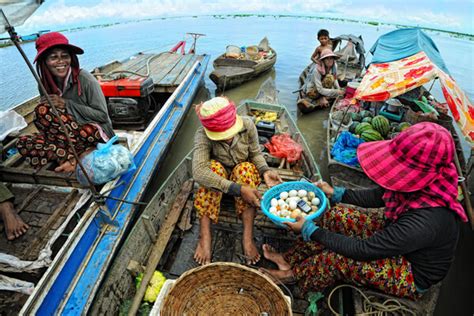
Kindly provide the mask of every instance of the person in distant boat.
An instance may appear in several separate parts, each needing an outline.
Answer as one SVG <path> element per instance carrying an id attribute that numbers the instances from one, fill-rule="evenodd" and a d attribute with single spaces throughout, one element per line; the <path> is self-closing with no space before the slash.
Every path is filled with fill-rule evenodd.
<path id="1" fill-rule="evenodd" d="M 270 170 L 260 150 L 256 127 L 250 118 L 237 115 L 234 103 L 224 97 L 216 97 L 201 104 L 196 107 L 196 112 L 202 124 L 195 134 L 193 161 L 193 178 L 201 185 L 195 196 L 194 205 L 200 218 L 200 238 L 193 258 L 200 264 L 206 264 L 211 262 L 211 221 L 217 223 L 220 210 L 220 203 L 223 193 L 228 194 L 235 197 L 236 210 L 243 222 L 243 247 L 244 255 L 250 265 L 260 261 L 260 255 L 253 239 L 253 223 L 256 208 L 260 206 L 261 194 L 256 190 L 262 179 L 270 187 L 281 182 L 279 175 L 274 171 Z"/>
<path id="2" fill-rule="evenodd" d="M 324 50 L 328 49 L 332 51 L 333 47 L 332 46 L 332 41 L 330 40 L 329 31 L 325 29 L 320 29 L 317 34 L 317 38 L 320 44 L 315 50 L 311 56 L 311 60 L 316 64 L 322 65 L 320 59 L 321 55 Z"/>
<path id="3" fill-rule="evenodd" d="M 285 254 L 277 253 L 270 245 L 264 245 L 264 256 L 278 265 L 279 270 L 267 270 L 275 277 L 284 281 L 297 280 L 304 291 L 321 291 L 339 281 L 375 288 L 391 295 L 415 299 L 445 277 L 453 260 L 459 235 L 460 220 L 467 222 L 465 211 L 457 199 L 458 191 L 458 175 L 454 162 L 455 146 L 449 131 L 437 124 L 424 122 L 412 126 L 391 140 L 364 143 L 359 146 L 357 153 L 360 164 L 366 175 L 381 187 L 373 189 L 354 190 L 331 186 L 324 182 L 317 184 L 335 204 L 340 202 L 367 208 L 379 208 L 384 207 L 384 211 L 357 209 L 349 206 L 337 205 L 327 212 L 316 223 L 299 218 L 295 223 L 286 224 L 302 236 L 293 248 Z"/>
<path id="4" fill-rule="evenodd" d="M 303 91 L 304 97 L 298 102 L 308 103 L 305 107 L 314 107 L 310 104 L 315 104 L 320 107 L 325 107 L 329 106 L 329 99 L 331 99 L 344 95 L 344 90 L 340 88 L 337 79 L 337 69 L 335 60 L 339 57 L 329 49 L 326 49 L 322 51 L 320 58 L 321 64 L 316 64 L 312 69 L 308 77 L 308 79 L 303 86 Z"/>
<path id="5" fill-rule="evenodd" d="M 26 233 L 29 227 L 19 216 L 16 212 L 13 204 L 14 196 L 3 183 L 0 183 L 0 217 L 4 224 L 5 233 L 8 240 L 13 240 L 17 238 Z"/>
<path id="6" fill-rule="evenodd" d="M 37 64 L 37 71 L 53 103 L 56 107 L 74 145 L 76 152 L 80 155 L 94 149 L 99 142 L 105 142 L 114 135 L 112 124 L 107 111 L 106 100 L 96 79 L 87 71 L 80 68 L 77 54 L 83 54 L 83 50 L 77 46 L 71 45 L 65 36 L 57 32 L 50 32 L 39 37 L 36 42 L 37 55 L 34 60 Z M 76 161 L 65 135 L 59 123 L 59 119 L 54 115 L 44 96 L 42 96 L 40 103 L 35 109 L 36 117 L 34 123 L 39 132 L 33 135 L 22 135 L 16 144 L 19 151 L 33 167 L 41 167 L 51 162 L 55 162 L 59 165 L 54 171 L 61 172 L 70 172 L 75 170 Z"/>

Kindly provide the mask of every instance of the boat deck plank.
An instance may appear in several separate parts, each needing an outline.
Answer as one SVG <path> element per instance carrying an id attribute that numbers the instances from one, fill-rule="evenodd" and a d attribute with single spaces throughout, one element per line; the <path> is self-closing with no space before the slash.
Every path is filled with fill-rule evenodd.
<path id="1" fill-rule="evenodd" d="M 190 60 L 194 59 L 194 55 L 188 54 L 190 55 L 184 55 L 175 65 L 173 69 L 161 79 L 160 84 L 161 85 L 173 85 L 180 74 L 184 72 L 187 73 L 186 69 L 188 68 L 186 67 Z"/>

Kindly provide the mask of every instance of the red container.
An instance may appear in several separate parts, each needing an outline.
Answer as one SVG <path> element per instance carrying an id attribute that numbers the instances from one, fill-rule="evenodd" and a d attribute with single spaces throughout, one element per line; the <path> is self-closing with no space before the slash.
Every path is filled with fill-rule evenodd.
<path id="1" fill-rule="evenodd" d="M 353 98 L 355 94 L 355 92 L 360 84 L 359 82 L 349 82 L 346 87 L 345 94 L 345 98 Z"/>
<path id="2" fill-rule="evenodd" d="M 154 88 L 152 79 L 148 77 L 135 77 L 134 79 L 126 78 L 114 80 L 106 81 L 98 80 L 105 97 L 145 97 L 152 93 Z"/>

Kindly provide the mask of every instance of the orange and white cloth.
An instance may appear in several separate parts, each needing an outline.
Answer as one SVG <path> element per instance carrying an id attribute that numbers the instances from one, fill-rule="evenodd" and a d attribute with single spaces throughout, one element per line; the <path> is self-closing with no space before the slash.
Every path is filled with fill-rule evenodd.
<path id="1" fill-rule="evenodd" d="M 423 51 L 416 54 L 396 61 L 376 64 L 371 64 L 356 92 L 354 98 L 367 101 L 384 101 L 402 94 L 427 83 L 436 78 L 440 79 L 443 93 L 452 113 L 453 117 L 460 127 L 467 141 L 474 147 L 474 107 L 466 95 L 459 87 L 451 76 L 447 74 L 435 65 Z"/>

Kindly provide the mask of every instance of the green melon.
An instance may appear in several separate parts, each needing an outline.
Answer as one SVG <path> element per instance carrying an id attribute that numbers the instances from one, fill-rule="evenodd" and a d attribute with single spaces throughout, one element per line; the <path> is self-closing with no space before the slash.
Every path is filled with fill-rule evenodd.
<path id="1" fill-rule="evenodd" d="M 372 112 L 371 112 L 367 110 L 364 110 L 360 112 L 360 114 L 362 118 L 369 117 L 373 117 L 373 116 Z"/>
<path id="2" fill-rule="evenodd" d="M 403 122 L 399 125 L 400 131 L 404 131 L 405 130 L 411 126 L 411 124 L 407 122 Z"/>
<path id="3" fill-rule="evenodd" d="M 371 123 L 372 122 L 372 118 L 370 117 L 365 117 L 362 119 L 362 123 L 363 122 Z"/>
<path id="4" fill-rule="evenodd" d="M 366 122 L 361 122 L 355 129 L 355 133 L 359 135 L 363 132 L 367 130 L 373 130 L 373 128 L 371 124 Z"/>
<path id="5" fill-rule="evenodd" d="M 360 123 L 361 122 L 356 122 L 358 121 L 354 122 L 350 125 L 349 129 L 349 133 L 350 132 L 353 134 L 355 134 L 355 131 L 357 127 Z"/>
<path id="6" fill-rule="evenodd" d="M 382 136 L 386 137 L 390 131 L 390 123 L 388 119 L 383 116 L 379 115 L 377 115 L 372 119 L 371 124 L 375 130 L 379 132 Z"/>
<path id="7" fill-rule="evenodd" d="M 368 141 L 366 142 L 373 141 L 384 140 L 383 136 L 378 132 L 378 131 L 370 129 L 372 130 L 367 130 L 363 132 L 362 131 L 361 138 L 366 141 Z"/>
<path id="8" fill-rule="evenodd" d="M 360 114 L 355 112 L 352 112 L 351 115 L 351 117 L 353 121 L 357 121 L 360 122 L 362 118 Z"/>

